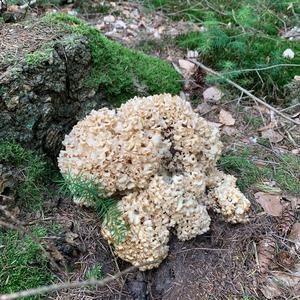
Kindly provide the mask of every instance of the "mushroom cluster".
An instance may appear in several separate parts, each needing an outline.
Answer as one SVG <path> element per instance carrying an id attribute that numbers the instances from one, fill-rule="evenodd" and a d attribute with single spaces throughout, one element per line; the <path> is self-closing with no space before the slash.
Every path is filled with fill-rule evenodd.
<path id="1" fill-rule="evenodd" d="M 236 179 L 217 170 L 216 163 L 221 153 L 222 144 L 219 140 L 219 133 L 217 128 L 194 112 L 189 103 L 177 96 L 163 94 L 143 98 L 135 97 L 116 110 L 110 110 L 106 108 L 91 112 L 86 118 L 78 123 L 64 141 L 65 150 L 61 151 L 58 160 L 60 169 L 63 174 L 70 172 L 83 178 L 97 180 L 103 187 L 106 194 L 120 197 L 117 206 L 121 213 L 121 217 L 128 226 L 126 237 L 120 242 L 116 243 L 108 220 L 103 220 L 102 233 L 107 240 L 114 245 L 116 254 L 121 258 L 145 270 L 158 266 L 168 253 L 168 241 L 172 227 L 180 240 L 190 239 L 209 230 L 210 218 L 207 212 L 208 207 L 223 215 L 229 223 L 246 222 L 250 203 L 236 187 Z M 86 204 L 83 199 L 81 204 Z"/>

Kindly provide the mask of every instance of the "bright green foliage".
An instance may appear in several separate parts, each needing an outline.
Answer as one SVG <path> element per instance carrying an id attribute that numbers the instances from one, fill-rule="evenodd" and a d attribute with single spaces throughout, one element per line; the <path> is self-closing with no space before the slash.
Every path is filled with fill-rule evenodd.
<path id="1" fill-rule="evenodd" d="M 265 158 L 271 163 L 264 167 L 258 167 L 251 158 L 251 154 L 249 151 L 245 151 L 240 154 L 235 154 L 223 155 L 218 162 L 219 168 L 228 173 L 232 173 L 238 177 L 237 184 L 243 191 L 248 188 L 264 179 L 265 180 L 271 180 L 276 182 L 277 187 L 284 191 L 295 194 L 300 194 L 300 158 L 292 154 L 284 154 L 277 156 L 271 155 Z"/>
<path id="2" fill-rule="evenodd" d="M 140 52 L 126 48 L 120 44 L 109 40 L 96 29 L 87 25 L 87 24 L 75 17 L 62 14 L 49 14 L 43 20 L 47 22 L 61 23 L 67 30 L 87 37 L 89 42 L 89 46 L 91 50 L 93 62 L 91 73 L 86 83 L 89 87 L 100 88 L 105 93 L 108 99 L 117 105 L 137 95 L 143 96 L 151 94 L 159 94 L 165 92 L 177 95 L 181 87 L 180 76 L 168 63 L 156 58 L 148 56 Z"/>
<path id="3" fill-rule="evenodd" d="M 103 274 L 101 265 L 97 264 L 95 264 L 91 269 L 87 271 L 85 275 L 86 279 L 95 279 L 100 280 L 104 277 Z"/>
<path id="4" fill-rule="evenodd" d="M 238 177 L 237 183 L 238 186 L 243 192 L 244 190 L 260 180 L 263 176 L 262 170 L 257 167 L 249 158 L 249 153 L 246 151 L 240 155 L 224 155 L 219 159 L 218 165 L 220 169 L 227 173 L 232 173 Z"/>
<path id="5" fill-rule="evenodd" d="M 69 193 L 73 197 L 80 201 L 85 202 L 90 206 L 95 207 L 98 215 L 101 219 L 104 219 L 104 223 L 111 233 L 116 243 L 117 244 L 121 242 L 126 236 L 128 230 L 127 225 L 121 217 L 122 213 L 117 207 L 116 200 L 110 197 L 105 196 L 104 191 L 100 184 L 93 179 L 87 180 L 83 179 L 81 175 L 75 175 L 70 173 L 63 176 L 62 180 L 57 181 L 61 187 L 61 191 L 65 193 Z"/>
<path id="6" fill-rule="evenodd" d="M 53 277 L 47 267 L 47 259 L 42 254 L 40 246 L 36 243 L 28 236 L 24 236 L 19 233 L 12 230 L 4 231 L 0 231 L 0 294 L 6 293 L 10 293 L 22 290 L 38 287 L 44 285 L 50 284 L 53 279 Z M 38 237 L 41 238 L 46 236 L 47 232 L 43 227 L 37 227 L 33 229 L 32 233 Z M 40 299 L 40 296 L 29 297 L 28 299 Z"/>
<path id="7" fill-rule="evenodd" d="M 197 49 L 200 53 L 201 61 L 247 88 L 261 93 L 270 95 L 270 101 L 283 96 L 283 86 L 291 81 L 293 77 L 299 73 L 299 67 L 280 67 L 258 71 L 241 71 L 247 69 L 258 69 L 279 64 L 300 64 L 300 43 L 281 38 L 279 34 L 285 27 L 290 28 L 298 24 L 300 19 L 300 1 L 264 0 L 236 0 L 224 1 L 220 0 L 196 1 L 155 1 L 145 1 L 146 5 L 150 2 L 155 6 L 163 9 L 177 18 L 183 18 L 202 23 L 207 30 L 203 32 L 192 32 L 178 37 L 177 41 L 179 46 L 190 49 Z M 283 52 L 290 47 L 295 53 L 295 58 L 291 60 L 282 56 Z M 209 83 L 222 82 L 218 77 L 208 76 Z"/>
<path id="8" fill-rule="evenodd" d="M 21 179 L 19 184 L 17 187 L 17 198 L 22 206 L 27 207 L 34 209 L 40 208 L 42 204 L 43 195 L 42 194 L 45 189 L 44 184 L 45 186 L 46 176 L 48 174 L 49 168 L 48 164 L 42 156 L 37 154 L 30 150 L 26 149 L 20 145 L 14 142 L 8 141 L 0 142 L 0 163 L 3 162 L 10 164 L 16 167 L 20 170 L 19 174 Z"/>

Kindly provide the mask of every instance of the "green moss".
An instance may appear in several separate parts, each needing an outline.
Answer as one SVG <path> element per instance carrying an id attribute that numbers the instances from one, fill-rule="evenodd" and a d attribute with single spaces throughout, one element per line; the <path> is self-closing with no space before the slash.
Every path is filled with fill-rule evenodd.
<path id="1" fill-rule="evenodd" d="M 41 208 L 43 201 L 43 193 L 45 190 L 45 182 L 50 179 L 45 179 L 49 173 L 49 165 L 43 156 L 37 154 L 30 150 L 26 149 L 17 143 L 8 141 L 3 141 L 5 142 L 0 142 L 0 163 L 4 162 L 12 165 L 16 167 L 20 170 L 19 174 L 21 178 L 22 178 L 17 187 L 17 198 L 21 206 L 26 207 L 33 209 Z"/>
<path id="2" fill-rule="evenodd" d="M 32 65 L 34 66 L 39 64 L 49 59 L 50 56 L 53 50 L 49 48 L 42 51 L 38 50 L 32 53 L 27 53 L 25 56 L 25 61 L 28 65 Z"/>
<path id="3" fill-rule="evenodd" d="M 49 284 L 53 281 L 53 277 L 47 267 L 47 259 L 42 254 L 40 246 L 36 243 L 28 236 L 24 236 L 17 232 L 11 230 L 5 231 L 0 230 L 0 294 L 16 292 Z M 46 236 L 47 232 L 43 227 L 35 227 L 32 231 L 33 234 L 41 238 Z M 40 299 L 40 296 L 29 297 L 28 299 Z"/>
<path id="4" fill-rule="evenodd" d="M 219 168 L 225 172 L 230 173 L 234 175 L 238 178 L 237 183 L 238 187 L 243 191 L 244 191 L 252 185 L 260 180 L 263 176 L 263 171 L 257 167 L 249 157 L 249 152 L 245 152 L 239 155 L 223 155 L 220 159 L 218 163 Z"/>
<path id="5" fill-rule="evenodd" d="M 168 63 L 157 58 L 151 57 L 146 55 L 141 52 L 126 48 L 120 44 L 112 41 L 100 34 L 98 30 L 92 27 L 75 17 L 62 14 L 49 14 L 43 20 L 47 22 L 61 23 L 69 31 L 78 34 L 87 36 L 92 55 L 93 63 L 92 69 L 89 78 L 87 78 L 86 85 L 93 88 L 103 90 L 106 95 L 108 100 L 117 105 L 137 95 L 144 96 L 151 94 L 158 94 L 166 92 L 177 95 L 181 88 L 180 75 Z"/>

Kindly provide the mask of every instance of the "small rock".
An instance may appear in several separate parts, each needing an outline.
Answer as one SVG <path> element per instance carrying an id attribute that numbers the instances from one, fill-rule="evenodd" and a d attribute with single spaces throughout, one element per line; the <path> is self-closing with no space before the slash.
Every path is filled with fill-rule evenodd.
<path id="1" fill-rule="evenodd" d="M 139 26 L 135 24 L 131 24 L 130 23 L 129 28 L 133 30 L 138 30 L 139 28 Z"/>
<path id="2" fill-rule="evenodd" d="M 75 16 L 79 15 L 78 14 L 78 12 L 74 10 L 69 10 L 68 13 L 68 15 Z"/>
<path id="3" fill-rule="evenodd" d="M 125 22 L 121 20 L 117 20 L 115 24 L 115 28 L 120 29 L 125 29 L 127 26 Z"/>
<path id="4" fill-rule="evenodd" d="M 223 94 L 221 90 L 215 86 L 213 86 L 207 89 L 203 92 L 203 97 L 205 101 L 218 102 L 223 96 Z"/>
<path id="5" fill-rule="evenodd" d="M 15 13 L 19 13 L 20 11 L 20 7 L 17 5 L 12 5 L 8 6 L 8 7 L 7 11 L 10 12 Z"/>
<path id="6" fill-rule="evenodd" d="M 154 38 L 159 39 L 161 38 L 161 33 L 160 35 L 159 31 L 155 30 L 153 34 Z"/>
<path id="7" fill-rule="evenodd" d="M 300 76 L 299 75 L 295 75 L 294 78 L 295 81 L 300 81 Z"/>
<path id="8" fill-rule="evenodd" d="M 97 24 L 94 26 L 99 30 L 101 30 L 105 28 L 106 27 L 104 22 Z"/>
<path id="9" fill-rule="evenodd" d="M 187 53 L 187 58 L 197 58 L 199 55 L 198 51 L 189 50 Z"/>
<path id="10" fill-rule="evenodd" d="M 107 23 L 111 23 L 115 22 L 115 17 L 112 15 L 107 15 L 109 16 L 105 16 L 103 19 L 104 22 Z"/>
<path id="11" fill-rule="evenodd" d="M 196 68 L 196 65 L 193 63 L 187 60 L 181 59 L 179 59 L 178 62 L 180 69 L 184 70 L 183 71 L 183 74 L 184 78 L 189 78 L 194 72 Z"/>
<path id="12" fill-rule="evenodd" d="M 284 58 L 293 59 L 295 55 L 295 54 L 292 49 L 287 49 L 282 53 L 284 54 L 282 54 Z"/>

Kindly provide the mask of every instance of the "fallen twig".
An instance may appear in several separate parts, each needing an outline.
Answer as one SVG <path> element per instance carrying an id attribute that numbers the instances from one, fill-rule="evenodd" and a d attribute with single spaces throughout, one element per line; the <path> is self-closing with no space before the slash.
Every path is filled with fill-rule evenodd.
<path id="1" fill-rule="evenodd" d="M 136 270 L 140 267 L 155 263 L 155 262 L 148 263 L 142 264 L 138 266 L 132 266 L 114 275 L 106 277 L 102 280 L 92 279 L 76 282 L 54 284 L 26 290 L 9 294 L 0 295 L 0 300 L 11 300 L 20 298 L 25 297 L 33 296 L 41 294 L 48 293 L 65 289 L 77 288 L 81 288 L 92 285 L 100 287 L 104 286 L 110 282 L 115 280 L 121 277 L 126 274 Z"/>
<path id="2" fill-rule="evenodd" d="M 237 73 L 253 72 L 257 72 L 271 69 L 275 68 L 284 67 L 300 67 L 300 64 L 276 64 L 278 65 L 273 65 L 265 67 L 260 68 L 246 69 L 235 70 L 233 71 L 221 73 L 223 74 L 221 75 L 225 75 Z"/>
<path id="3" fill-rule="evenodd" d="M 243 92 L 254 100 L 271 110 L 285 119 L 295 124 L 300 125 L 300 123 L 280 111 L 267 103 L 254 95 L 247 90 L 231 80 L 227 78 L 218 72 L 213 70 L 212 69 L 193 59 L 189 59 L 189 61 L 190 61 L 203 69 L 209 73 L 210 73 L 219 77 L 225 80 L 225 81 L 238 89 Z"/>

